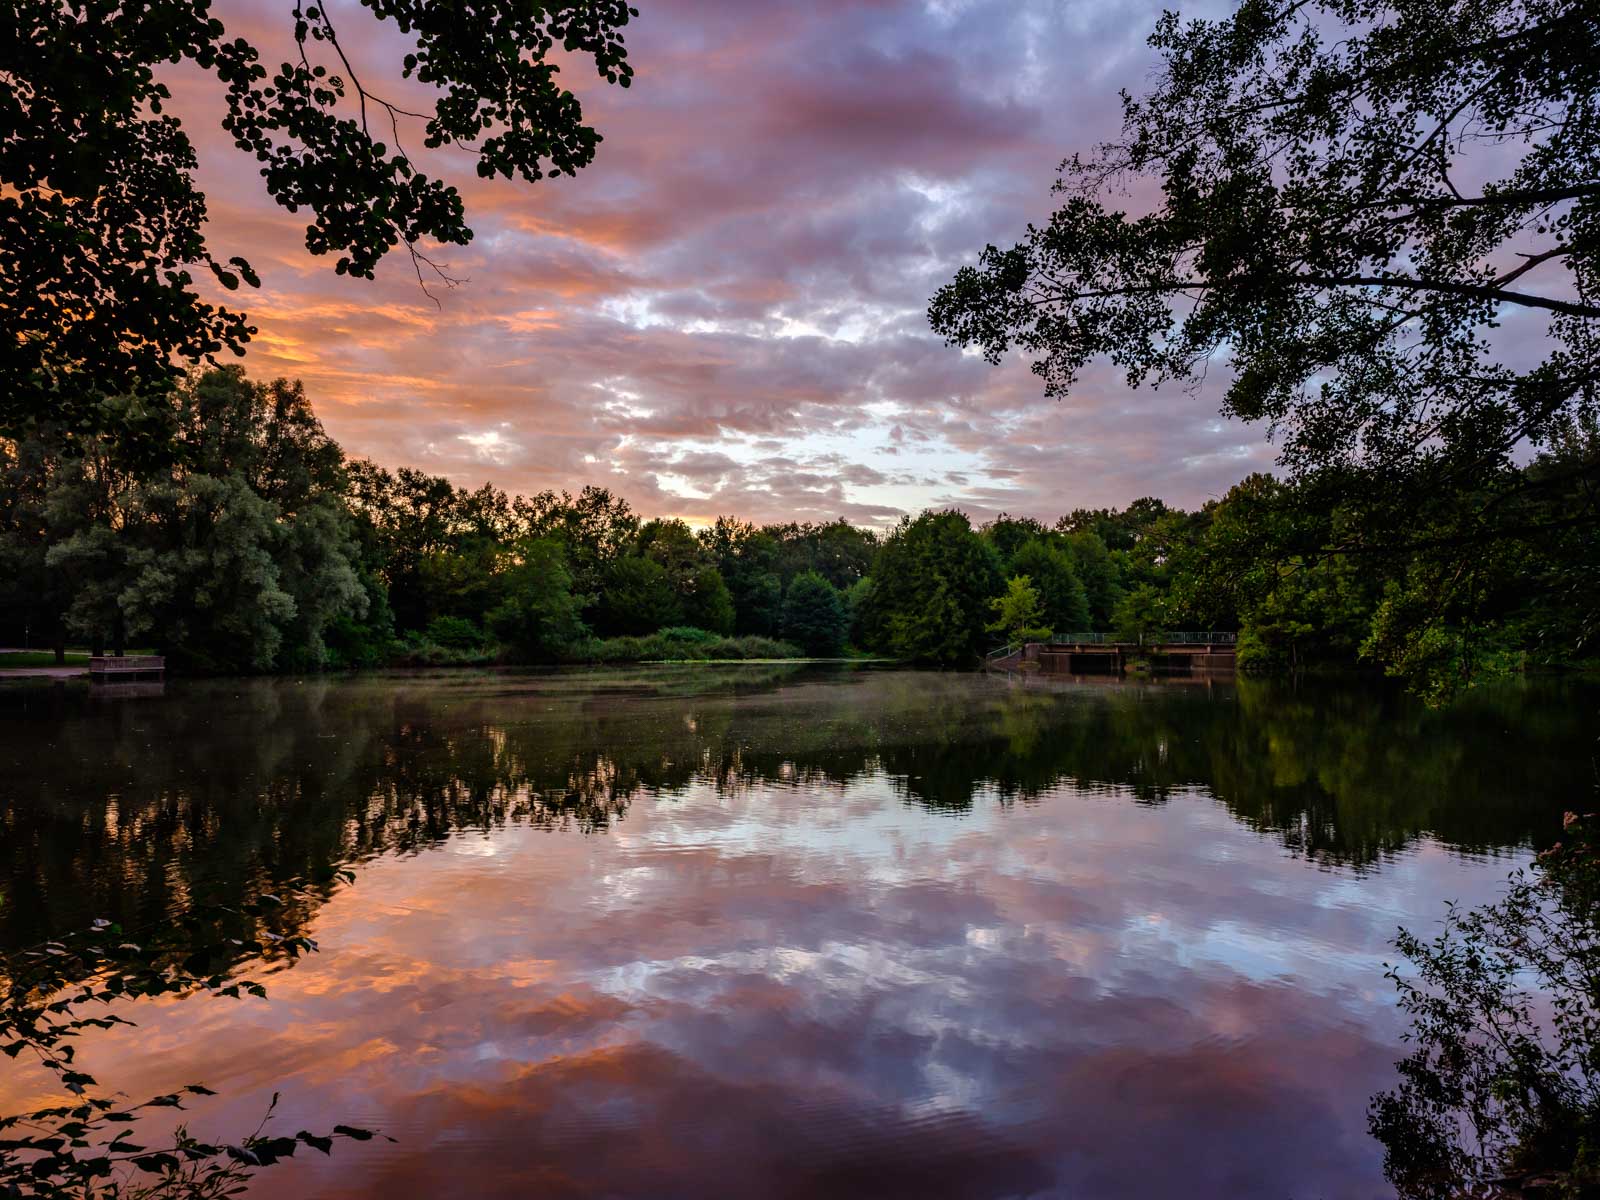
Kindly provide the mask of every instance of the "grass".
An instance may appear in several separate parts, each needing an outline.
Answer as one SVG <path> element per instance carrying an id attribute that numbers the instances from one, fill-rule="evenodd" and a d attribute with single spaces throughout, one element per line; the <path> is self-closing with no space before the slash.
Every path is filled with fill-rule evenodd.
<path id="1" fill-rule="evenodd" d="M 29 651 L 25 652 L 0 652 L 0 669 L 7 669 L 41 667 L 50 667 L 59 665 L 74 666 L 87 666 L 90 656 L 84 652 L 67 652 L 62 664 L 57 663 L 55 655 L 52 651 Z"/>

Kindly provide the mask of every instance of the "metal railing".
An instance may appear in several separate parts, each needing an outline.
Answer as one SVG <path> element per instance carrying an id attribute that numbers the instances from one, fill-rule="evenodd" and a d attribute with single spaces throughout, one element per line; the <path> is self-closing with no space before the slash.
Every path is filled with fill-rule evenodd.
<path id="1" fill-rule="evenodd" d="M 991 661 L 1001 658 L 1008 657 L 1021 652 L 1022 647 L 1009 643 L 990 651 L 986 655 L 986 660 Z"/>
<path id="2" fill-rule="evenodd" d="M 1228 645 L 1236 643 L 1237 636 L 1236 632 L 1198 631 L 1183 631 L 1179 632 L 1154 632 L 1143 634 L 1134 639 L 1123 639 L 1112 633 L 1100 632 L 1089 632 L 1052 635 L 1050 645 L 1101 644 L 1132 644 L 1167 645 L 1182 644 Z"/>

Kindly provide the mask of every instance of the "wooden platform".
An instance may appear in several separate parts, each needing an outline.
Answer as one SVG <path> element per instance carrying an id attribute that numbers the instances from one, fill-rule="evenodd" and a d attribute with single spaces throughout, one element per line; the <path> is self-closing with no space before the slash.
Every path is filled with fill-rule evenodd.
<path id="1" fill-rule="evenodd" d="M 89 661 L 90 680 L 105 681 L 132 679 L 164 676 L 165 661 L 163 656 L 151 655 L 136 656 L 92 656 Z"/>
<path id="2" fill-rule="evenodd" d="M 1189 673 L 1218 671 L 1232 672 L 1236 664 L 1236 650 L 1232 635 L 1194 635 L 1193 640 L 1169 640 L 1142 642 L 1102 640 L 1031 642 L 990 658 L 989 665 L 1003 669 L 1030 668 L 1073 675 L 1088 674 L 1122 674 L 1133 660 L 1147 663 L 1154 669 Z M 1198 640 L 1202 636 L 1215 640 Z"/>

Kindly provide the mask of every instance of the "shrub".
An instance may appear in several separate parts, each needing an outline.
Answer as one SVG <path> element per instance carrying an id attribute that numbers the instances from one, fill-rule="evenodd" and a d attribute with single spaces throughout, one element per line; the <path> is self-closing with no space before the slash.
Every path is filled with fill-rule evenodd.
<path id="1" fill-rule="evenodd" d="M 630 662 L 676 660 L 703 661 L 729 659 L 796 658 L 805 656 L 799 648 L 789 643 L 758 636 L 727 638 L 697 630 L 664 631 L 645 637 L 622 637 L 590 640 L 573 647 L 566 655 L 567 661 L 586 662 Z M 667 636 L 687 632 L 697 636 Z"/>
<path id="2" fill-rule="evenodd" d="M 436 645 L 455 650 L 469 650 L 480 649 L 484 643 L 484 636 L 481 630 L 470 621 L 459 617 L 441 616 L 433 619 L 426 629 L 426 639 Z"/>

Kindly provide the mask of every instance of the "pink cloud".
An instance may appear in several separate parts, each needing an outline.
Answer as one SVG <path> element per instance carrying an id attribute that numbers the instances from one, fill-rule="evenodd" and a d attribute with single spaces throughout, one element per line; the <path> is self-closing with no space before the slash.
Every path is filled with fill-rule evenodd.
<path id="1" fill-rule="evenodd" d="M 215 249 L 250 256 L 265 285 L 243 299 L 261 333 L 246 362 L 255 374 L 304 377 L 327 426 L 351 453 L 525 492 L 606 483 L 644 509 L 705 519 L 727 510 L 760 520 L 844 516 L 877 524 L 932 503 L 1051 517 L 1080 504 L 1118 504 L 1148 492 L 1193 505 L 1271 459 L 1258 432 L 1217 422 L 1215 395 L 1134 394 L 1112 377 L 1093 377 L 1069 404 L 1052 403 L 1018 363 L 996 369 L 939 344 L 922 317 L 929 294 L 988 241 L 1004 242 L 1048 212 L 1053 164 L 1114 130 L 1117 86 L 1138 87 L 1149 62 L 1140 42 L 1161 5 L 1142 1 L 1078 13 L 1047 2 L 926 5 L 903 0 L 757 4 L 648 3 L 628 33 L 636 86 L 609 89 L 579 60 L 563 72 L 604 137 L 596 162 L 578 177 L 530 185 L 478 180 L 460 152 L 418 156 L 463 189 L 476 241 L 441 253 L 465 285 L 424 296 L 404 256 L 390 258 L 373 282 L 342 279 L 303 250 L 303 220 L 275 208 L 216 123 L 215 85 L 188 71 L 175 74 L 177 104 L 200 151 Z M 426 98 L 394 76 L 406 39 L 353 3 L 335 3 L 336 20 L 368 85 L 414 104 Z M 263 42 L 269 63 L 288 53 L 286 16 L 244 0 L 225 0 L 217 9 L 229 28 Z"/>

